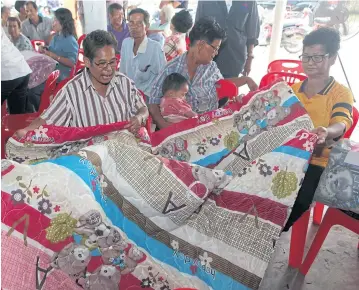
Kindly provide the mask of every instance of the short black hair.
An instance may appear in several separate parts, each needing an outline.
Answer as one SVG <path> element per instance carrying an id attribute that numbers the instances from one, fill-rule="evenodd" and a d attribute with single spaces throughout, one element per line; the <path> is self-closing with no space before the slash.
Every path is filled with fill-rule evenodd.
<path id="1" fill-rule="evenodd" d="M 26 6 L 30 4 L 32 5 L 35 10 L 38 10 L 38 8 L 37 4 L 33 1 L 27 1 L 26 4 Z"/>
<path id="2" fill-rule="evenodd" d="M 178 73 L 173 73 L 169 75 L 165 78 L 165 79 L 162 86 L 162 90 L 163 96 L 168 90 L 172 90 L 176 91 L 180 90 L 183 85 L 188 83 L 187 79 L 182 75 Z"/>
<path id="3" fill-rule="evenodd" d="M 186 33 L 190 30 L 193 25 L 193 20 L 191 14 L 186 10 L 181 10 L 181 11 L 175 14 L 172 19 L 171 22 L 174 27 L 174 29 L 178 32 L 182 33 Z"/>
<path id="4" fill-rule="evenodd" d="M 109 45 L 114 47 L 115 51 L 116 51 L 117 47 L 117 41 L 113 34 L 109 32 L 102 30 L 95 30 L 88 34 L 87 35 L 83 42 L 84 56 L 88 58 L 92 61 L 95 58 L 97 50 Z"/>
<path id="5" fill-rule="evenodd" d="M 306 35 L 303 41 L 303 49 L 306 47 L 316 45 L 322 45 L 325 49 L 326 53 L 327 53 L 331 56 L 336 55 L 338 52 L 340 48 L 340 35 L 338 31 L 334 29 L 330 28 L 326 28 L 324 27 L 313 31 Z"/>
<path id="6" fill-rule="evenodd" d="M 139 13 L 139 14 L 143 14 L 144 18 L 144 22 L 146 26 L 149 26 L 150 22 L 150 17 L 149 13 L 145 10 L 141 8 L 136 8 L 132 10 L 131 10 L 129 14 L 128 15 L 128 19 L 129 19 L 131 15 Z"/>
<path id="7" fill-rule="evenodd" d="M 16 1 L 15 4 L 15 8 L 19 13 L 21 8 L 21 7 L 25 6 L 26 2 L 27 1 Z"/>
<path id="8" fill-rule="evenodd" d="M 118 3 L 111 3 L 113 4 L 109 5 L 108 9 L 108 13 L 112 15 L 114 11 L 115 10 L 119 10 L 123 11 L 123 7 Z"/>
<path id="9" fill-rule="evenodd" d="M 190 46 L 193 46 L 199 40 L 203 40 L 211 44 L 214 40 L 218 39 L 224 41 L 226 38 L 226 33 L 224 29 L 220 27 L 220 26 L 213 17 L 204 17 L 195 22 L 195 23 L 189 35 L 190 42 Z"/>

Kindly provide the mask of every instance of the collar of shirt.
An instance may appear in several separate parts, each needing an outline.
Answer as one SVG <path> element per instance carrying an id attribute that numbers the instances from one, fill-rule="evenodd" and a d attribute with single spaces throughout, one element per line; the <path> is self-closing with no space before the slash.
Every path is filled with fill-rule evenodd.
<path id="1" fill-rule="evenodd" d="M 84 89 L 85 90 L 87 90 L 91 85 L 95 90 L 95 88 L 92 82 L 90 77 L 90 73 L 88 69 L 89 68 L 85 68 L 82 73 L 82 77 L 80 81 L 82 82 Z M 110 83 L 111 87 L 115 87 L 116 83 L 119 81 L 116 76 L 116 72 L 115 74 L 111 80 Z"/>
<path id="2" fill-rule="evenodd" d="M 145 37 L 141 43 L 138 49 L 137 53 L 145 53 L 147 48 L 148 40 L 147 36 L 145 36 Z"/>
<path id="3" fill-rule="evenodd" d="M 36 26 L 43 22 L 43 18 L 39 15 L 38 14 L 39 20 L 40 21 L 36 24 L 32 23 L 32 22 L 30 18 L 28 18 L 30 24 Z"/>
<path id="4" fill-rule="evenodd" d="M 317 95 L 325 95 L 329 93 L 330 89 L 334 86 L 335 82 L 335 80 L 331 75 L 329 83 L 319 92 L 318 91 Z M 305 87 L 308 81 L 308 79 L 305 79 L 302 83 L 299 89 L 300 94 L 305 92 Z"/>

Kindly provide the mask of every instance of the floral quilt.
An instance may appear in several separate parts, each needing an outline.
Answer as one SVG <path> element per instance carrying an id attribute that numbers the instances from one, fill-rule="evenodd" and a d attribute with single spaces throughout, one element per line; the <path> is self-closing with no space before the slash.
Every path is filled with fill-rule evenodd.
<path id="1" fill-rule="evenodd" d="M 154 151 L 165 157 L 193 163 L 210 168 L 220 169 L 237 176 L 244 167 L 248 166 L 251 161 L 276 148 L 286 141 L 289 133 L 296 132 L 302 129 L 311 130 L 313 126 L 312 121 L 302 105 L 289 86 L 284 82 L 280 82 L 261 90 L 244 99 L 242 103 L 235 103 L 223 108 L 201 115 L 196 119 L 186 120 L 152 134 L 151 139 L 152 146 Z M 312 146 L 309 142 L 306 146 Z"/>

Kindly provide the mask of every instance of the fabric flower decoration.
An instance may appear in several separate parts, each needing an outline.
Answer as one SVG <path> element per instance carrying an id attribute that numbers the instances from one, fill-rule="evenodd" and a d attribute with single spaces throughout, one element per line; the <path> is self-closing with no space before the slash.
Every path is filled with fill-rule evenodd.
<path id="1" fill-rule="evenodd" d="M 183 139 L 179 138 L 176 138 L 175 141 L 175 145 L 177 150 L 181 151 L 186 149 L 186 143 Z"/>
<path id="2" fill-rule="evenodd" d="M 14 205 L 15 204 L 20 204 L 24 203 L 24 198 L 25 200 L 26 196 L 21 189 L 16 189 L 18 190 L 11 191 L 11 199 Z"/>
<path id="3" fill-rule="evenodd" d="M 201 155 L 205 155 L 206 151 L 205 147 L 203 146 L 199 146 L 197 150 L 197 152 Z"/>
<path id="4" fill-rule="evenodd" d="M 238 177 L 241 177 L 247 174 L 247 168 L 243 168 L 238 174 Z"/>
<path id="5" fill-rule="evenodd" d="M 215 138 L 211 138 L 210 141 L 209 141 L 212 146 L 216 146 L 220 143 L 220 139 L 213 137 Z"/>
<path id="6" fill-rule="evenodd" d="M 39 128 L 34 130 L 36 138 L 48 138 L 47 134 L 46 134 L 48 130 L 48 128 L 43 128 L 45 127 L 41 126 Z"/>
<path id="7" fill-rule="evenodd" d="M 84 151 L 79 151 L 78 154 L 79 156 L 85 159 L 87 159 L 87 153 Z"/>
<path id="8" fill-rule="evenodd" d="M 176 160 L 180 161 L 187 162 L 190 160 L 190 152 L 189 154 L 188 150 L 184 150 L 182 151 L 176 152 Z"/>
<path id="9" fill-rule="evenodd" d="M 149 277 L 145 278 L 147 279 L 142 279 L 142 280 L 141 284 L 140 284 L 142 288 L 150 288 L 153 284 L 153 283 Z"/>
<path id="10" fill-rule="evenodd" d="M 308 140 L 303 144 L 304 149 L 309 152 L 313 151 L 314 149 L 314 143 Z"/>
<path id="11" fill-rule="evenodd" d="M 293 172 L 280 171 L 273 179 L 271 188 L 274 196 L 275 196 L 280 199 L 291 195 L 297 188 L 298 180 L 296 174 Z"/>
<path id="12" fill-rule="evenodd" d="M 177 251 L 179 250 L 179 245 L 178 241 L 174 240 L 172 240 L 171 243 L 172 248 Z"/>
<path id="13" fill-rule="evenodd" d="M 39 201 L 38 206 L 38 210 L 43 214 L 51 214 L 52 210 L 51 208 L 52 206 L 51 202 L 47 199 L 43 199 Z"/>
<path id="14" fill-rule="evenodd" d="M 229 150 L 234 150 L 239 144 L 239 133 L 232 131 L 230 134 L 225 136 L 224 141 L 224 146 Z"/>
<path id="15" fill-rule="evenodd" d="M 199 260 L 200 258 L 201 264 L 202 266 L 206 266 L 207 268 L 211 268 L 211 267 L 210 263 L 214 260 L 210 257 L 209 257 L 207 252 L 205 252 L 204 251 L 203 256 L 199 255 Z"/>
<path id="16" fill-rule="evenodd" d="M 271 167 L 266 164 L 260 164 L 258 168 L 259 169 L 259 173 L 265 177 L 268 175 L 272 175 L 272 172 Z"/>
<path id="17" fill-rule="evenodd" d="M 100 180 L 100 184 L 101 188 L 105 188 L 109 185 L 104 181 L 105 177 L 104 175 L 101 175 Z"/>
<path id="18" fill-rule="evenodd" d="M 175 147 L 173 143 L 168 143 L 166 144 L 165 144 L 160 148 L 159 153 L 162 157 L 168 158 L 172 158 L 174 155 L 175 151 Z"/>

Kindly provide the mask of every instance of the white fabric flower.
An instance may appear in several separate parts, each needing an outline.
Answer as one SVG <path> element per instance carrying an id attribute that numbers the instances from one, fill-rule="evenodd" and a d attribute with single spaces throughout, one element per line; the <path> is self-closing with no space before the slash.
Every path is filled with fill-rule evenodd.
<path id="1" fill-rule="evenodd" d="M 78 153 L 82 158 L 87 159 L 87 153 L 84 151 L 79 151 Z"/>
<path id="2" fill-rule="evenodd" d="M 41 126 L 39 128 L 34 130 L 35 134 L 36 137 L 39 138 L 48 138 L 47 134 L 46 133 L 48 130 L 48 128 L 43 128 L 45 127 Z"/>
<path id="3" fill-rule="evenodd" d="M 172 240 L 171 243 L 172 248 L 177 251 L 178 251 L 179 247 L 179 245 L 178 241 L 174 240 Z"/>
<path id="4" fill-rule="evenodd" d="M 314 149 L 314 143 L 308 140 L 303 144 L 304 149 L 307 151 L 313 151 Z"/>
<path id="5" fill-rule="evenodd" d="M 210 257 L 209 257 L 207 252 L 205 252 L 204 251 L 203 256 L 199 255 L 199 260 L 200 258 L 201 264 L 202 266 L 206 266 L 207 268 L 211 268 L 211 267 L 210 263 L 214 260 Z"/>

